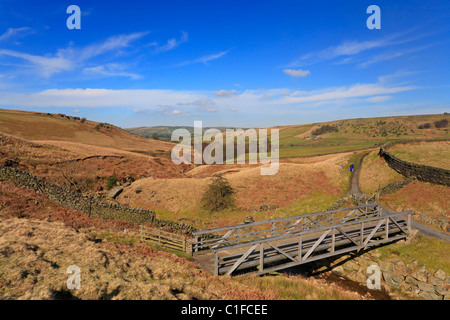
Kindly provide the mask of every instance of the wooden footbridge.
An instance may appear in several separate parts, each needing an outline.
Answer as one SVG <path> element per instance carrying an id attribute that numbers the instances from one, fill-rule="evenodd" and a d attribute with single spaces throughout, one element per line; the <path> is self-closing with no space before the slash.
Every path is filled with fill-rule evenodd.
<path id="1" fill-rule="evenodd" d="M 382 207 L 378 204 L 372 203 L 364 205 L 340 209 L 242 224 L 194 232 L 195 240 L 193 244 L 193 253 L 203 267 L 211 270 L 217 275 L 262 274 L 288 268 L 353 251 L 357 251 L 367 247 L 403 239 L 410 233 L 411 211 L 383 213 Z"/>

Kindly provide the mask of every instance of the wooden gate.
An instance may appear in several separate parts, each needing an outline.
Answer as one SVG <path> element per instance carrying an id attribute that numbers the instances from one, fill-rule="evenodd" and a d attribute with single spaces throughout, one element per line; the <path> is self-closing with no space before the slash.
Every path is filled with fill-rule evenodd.
<path id="1" fill-rule="evenodd" d="M 160 246 L 176 250 L 185 252 L 192 253 L 192 242 L 185 236 L 172 233 L 161 230 L 155 228 L 151 228 L 141 225 L 140 228 L 140 238 L 141 242 L 146 242 L 156 244 Z"/>

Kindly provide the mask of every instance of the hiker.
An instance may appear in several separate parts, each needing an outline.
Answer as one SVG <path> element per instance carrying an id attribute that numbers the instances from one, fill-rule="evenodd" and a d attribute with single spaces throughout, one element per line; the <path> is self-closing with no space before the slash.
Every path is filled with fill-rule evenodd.
<path id="1" fill-rule="evenodd" d="M 354 167 L 354 166 L 353 162 L 350 166 L 349 170 L 353 173 Z"/>

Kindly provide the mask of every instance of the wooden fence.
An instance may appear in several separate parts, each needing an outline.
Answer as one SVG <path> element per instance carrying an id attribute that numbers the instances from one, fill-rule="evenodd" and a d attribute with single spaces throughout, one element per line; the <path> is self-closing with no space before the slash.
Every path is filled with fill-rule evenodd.
<path id="1" fill-rule="evenodd" d="M 352 200 L 355 205 L 369 205 L 367 204 L 378 202 L 379 198 L 379 193 L 372 193 L 362 194 L 359 196 L 354 193 L 352 195 Z"/>
<path id="2" fill-rule="evenodd" d="M 185 236 L 176 234 L 169 232 L 164 231 L 159 229 L 151 228 L 141 225 L 140 228 L 140 238 L 141 242 L 146 242 L 156 244 L 163 247 L 180 251 L 186 252 L 192 254 L 192 241 Z"/>

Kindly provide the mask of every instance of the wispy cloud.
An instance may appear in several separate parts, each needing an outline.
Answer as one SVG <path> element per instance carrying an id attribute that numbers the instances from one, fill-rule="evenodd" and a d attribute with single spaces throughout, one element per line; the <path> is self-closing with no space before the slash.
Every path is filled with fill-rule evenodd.
<path id="1" fill-rule="evenodd" d="M 295 92 L 288 96 L 284 97 L 277 102 L 280 104 L 294 104 L 310 102 L 329 101 L 340 99 L 345 99 L 365 97 L 374 97 L 380 95 L 394 94 L 396 93 L 418 89 L 416 86 L 396 86 L 388 87 L 378 83 L 374 84 L 357 84 L 350 86 L 335 88 L 330 88 L 319 91 L 303 92 Z"/>
<path id="2" fill-rule="evenodd" d="M 166 52 L 174 49 L 181 45 L 183 43 L 187 42 L 189 39 L 188 33 L 181 31 L 182 35 L 180 39 L 178 40 L 174 38 L 169 39 L 165 45 L 160 46 L 155 42 L 151 43 L 152 46 L 156 46 L 155 52 L 157 53 Z"/>
<path id="3" fill-rule="evenodd" d="M 295 67 L 311 65 L 340 58 L 344 58 L 335 64 L 341 64 L 356 63 L 359 61 L 353 58 L 353 57 L 364 52 L 372 50 L 390 47 L 413 42 L 433 34 L 418 33 L 414 33 L 411 37 L 410 33 L 418 30 L 414 29 L 399 33 L 394 34 L 387 37 L 369 41 L 345 41 L 338 45 L 329 47 L 325 49 L 304 54 L 290 63 L 288 66 Z M 397 52 L 388 54 L 386 53 L 380 54 L 372 59 L 373 61 L 367 64 L 388 60 L 402 55 Z M 413 51 L 416 49 L 407 49 Z M 419 49 L 415 51 L 422 50 L 423 49 Z"/>
<path id="4" fill-rule="evenodd" d="M 82 62 L 90 59 L 94 57 L 100 56 L 105 54 L 129 47 L 131 43 L 147 35 L 150 32 L 135 32 L 137 33 L 126 34 L 113 36 L 106 39 L 105 41 L 96 43 L 83 47 L 78 48 L 74 47 L 70 47 L 65 49 L 58 50 L 58 54 L 65 57 L 69 58 L 74 61 L 78 61 Z"/>
<path id="5" fill-rule="evenodd" d="M 131 79 L 136 80 L 142 78 L 142 76 L 136 73 L 124 72 L 125 67 L 121 65 L 115 64 L 108 64 L 104 66 L 88 67 L 84 68 L 83 71 L 85 73 L 94 75 L 110 77 L 127 77 Z"/>
<path id="6" fill-rule="evenodd" d="M 402 50 L 398 50 L 397 52 L 382 53 L 383 54 L 376 55 L 369 59 L 363 62 L 357 63 L 358 67 L 365 68 L 373 64 L 398 58 L 408 54 L 417 52 L 425 50 L 435 45 L 441 44 L 443 42 L 439 42 L 437 43 L 433 43 L 418 47 L 411 48 Z"/>
<path id="7" fill-rule="evenodd" d="M 337 58 L 337 57 L 354 55 L 367 50 L 387 45 L 387 41 L 383 40 L 376 41 L 365 41 L 361 42 L 355 41 L 351 41 L 345 42 L 337 46 L 333 46 L 320 51 L 312 52 L 303 55 L 299 58 L 295 60 L 291 63 L 292 66 L 296 66 L 309 65 Z"/>
<path id="8" fill-rule="evenodd" d="M 200 63 L 206 64 L 211 61 L 218 59 L 226 55 L 230 51 L 223 51 L 216 54 L 214 54 L 203 56 L 199 58 L 198 59 L 185 61 L 175 66 L 179 67 L 193 64 Z"/>
<path id="9" fill-rule="evenodd" d="M 306 77 L 311 74 L 309 70 L 305 70 L 297 69 L 299 70 L 289 69 L 284 69 L 283 71 L 284 73 L 293 77 Z"/>
<path id="10" fill-rule="evenodd" d="M 27 27 L 23 27 L 19 28 L 8 28 L 6 32 L 0 35 L 0 42 L 3 41 L 20 36 L 22 36 L 30 32 L 31 30 L 31 28 Z"/>
<path id="11" fill-rule="evenodd" d="M 53 57 L 39 56 L 18 52 L 16 51 L 0 49 L 0 56 L 8 56 L 16 58 L 23 59 L 29 63 L 24 67 L 29 67 L 35 70 L 39 74 L 44 77 L 48 77 L 55 73 L 71 70 L 74 68 L 74 63 L 59 54 Z"/>
<path id="12" fill-rule="evenodd" d="M 57 73 L 65 71 L 72 71 L 77 67 L 84 71 L 84 65 L 91 59 L 109 53 L 115 53 L 119 50 L 130 46 L 132 42 L 144 37 L 149 32 L 139 32 L 130 34 L 113 36 L 102 42 L 96 43 L 83 47 L 75 47 L 71 46 L 68 48 L 58 50 L 56 54 L 47 54 L 43 56 L 36 55 L 10 50 L 0 49 L 0 56 L 7 56 L 24 60 L 29 64 L 22 66 L 35 71 L 39 75 L 47 78 Z M 88 71 L 102 73 L 105 75 L 117 76 L 118 74 L 104 68 L 104 67 L 88 68 Z M 125 75 L 132 77 L 131 73 Z"/>

